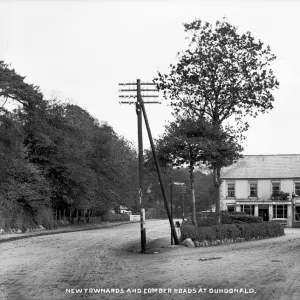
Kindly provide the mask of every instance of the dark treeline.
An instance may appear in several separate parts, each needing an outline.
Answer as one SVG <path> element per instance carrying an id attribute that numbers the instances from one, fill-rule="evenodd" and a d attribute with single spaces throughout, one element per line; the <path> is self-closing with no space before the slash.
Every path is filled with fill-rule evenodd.
<path id="1" fill-rule="evenodd" d="M 173 168 L 171 173 L 169 168 L 167 171 L 162 168 L 162 177 L 169 203 L 170 203 L 172 196 L 173 212 L 174 216 L 181 218 L 183 212 L 182 208 L 184 205 L 185 217 L 191 212 L 193 204 L 192 201 L 192 195 L 189 170 L 186 168 Z M 209 210 L 214 203 L 214 192 L 212 182 L 212 175 L 201 172 L 201 170 L 194 171 L 195 181 L 195 185 L 196 207 L 197 211 Z M 164 206 L 163 198 L 160 185 L 155 172 L 152 170 L 146 172 L 146 191 L 144 204 L 147 212 L 147 208 L 159 207 L 161 208 L 159 212 L 162 216 L 167 216 Z M 180 183 L 185 185 L 184 194 L 183 196 L 180 188 Z M 170 186 L 172 181 L 172 187 Z"/>
<path id="2" fill-rule="evenodd" d="M 19 75 L 5 63 L 0 61 L 0 125 L 0 228 L 7 227 L 25 227 L 19 223 L 29 222 L 37 224 L 50 222 L 53 217 L 53 212 L 57 212 L 61 215 L 70 217 L 84 213 L 90 216 L 100 215 L 121 204 L 137 209 L 135 201 L 138 189 L 137 172 L 137 154 L 131 143 L 116 134 L 113 129 L 106 123 L 100 123 L 86 111 L 77 105 L 62 102 L 56 99 L 45 99 L 38 87 L 24 82 L 25 77 Z M 15 109 L 7 109 L 13 104 Z"/>

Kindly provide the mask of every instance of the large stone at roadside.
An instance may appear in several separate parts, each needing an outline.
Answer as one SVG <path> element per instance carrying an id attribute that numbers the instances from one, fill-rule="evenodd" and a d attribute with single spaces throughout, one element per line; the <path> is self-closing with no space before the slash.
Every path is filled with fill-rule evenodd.
<path id="1" fill-rule="evenodd" d="M 189 238 L 185 239 L 182 243 L 182 245 L 189 247 L 195 247 L 194 242 L 190 239 L 192 238 Z"/>

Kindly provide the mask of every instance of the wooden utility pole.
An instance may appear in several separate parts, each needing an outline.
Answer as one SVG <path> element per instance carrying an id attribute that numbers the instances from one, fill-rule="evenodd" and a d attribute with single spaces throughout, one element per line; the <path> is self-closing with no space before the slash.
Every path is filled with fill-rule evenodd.
<path id="1" fill-rule="evenodd" d="M 143 202 L 144 194 L 144 174 L 143 167 L 144 163 L 143 156 L 143 146 L 142 123 L 142 119 L 141 96 L 142 98 L 141 92 L 153 92 L 158 90 L 145 89 L 141 89 L 141 83 L 139 78 L 136 83 L 120 83 L 119 86 L 125 86 L 128 88 L 121 89 L 120 92 L 127 93 L 119 96 L 121 98 L 129 99 L 134 97 L 137 101 L 121 101 L 120 104 L 135 104 L 136 108 L 137 119 L 138 133 L 138 148 L 139 170 L 139 197 L 140 217 L 141 239 L 141 251 L 143 254 L 146 250 L 146 228 L 145 211 Z M 159 97 L 156 95 L 145 95 L 142 97 Z M 161 103 L 159 102 L 146 102 L 149 103 Z M 142 85 L 149 85 L 146 83 L 142 83 Z"/>
<path id="2" fill-rule="evenodd" d="M 143 206 L 144 180 L 144 174 L 143 169 L 144 165 L 143 158 L 143 152 L 142 129 L 142 114 L 143 114 L 145 123 L 147 130 L 155 162 L 165 204 L 171 227 L 171 232 L 173 233 L 175 244 L 179 244 L 173 220 L 170 213 L 166 197 L 166 193 L 163 185 L 161 173 L 158 163 L 151 132 L 147 116 L 145 109 L 143 98 L 149 98 L 158 97 L 158 95 L 153 95 L 146 94 L 142 95 L 142 92 L 158 92 L 156 88 L 147 88 L 147 86 L 155 86 L 155 83 L 141 83 L 139 78 L 136 83 L 122 83 L 118 85 L 125 86 L 134 86 L 134 89 L 121 89 L 120 92 L 126 92 L 128 95 L 120 95 L 119 98 L 135 98 L 137 101 L 121 101 L 120 104 L 130 104 L 135 103 L 138 123 L 138 142 L 139 164 L 139 201 L 140 207 L 141 241 L 141 253 L 145 252 L 146 248 L 146 232 L 145 211 Z M 156 101 L 154 102 L 147 101 L 146 104 L 156 104 L 161 102 Z M 129 94 L 135 91 L 136 95 Z"/>

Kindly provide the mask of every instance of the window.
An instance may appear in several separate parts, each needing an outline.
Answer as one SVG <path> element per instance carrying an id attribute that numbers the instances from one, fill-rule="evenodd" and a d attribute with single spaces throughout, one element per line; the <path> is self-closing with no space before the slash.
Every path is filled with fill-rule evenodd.
<path id="1" fill-rule="evenodd" d="M 300 220 L 300 206 L 296 206 L 298 207 L 295 207 L 295 215 L 294 220 L 299 222 Z"/>
<path id="2" fill-rule="evenodd" d="M 241 212 L 244 212 L 245 214 L 254 215 L 254 205 L 241 205 Z"/>
<path id="3" fill-rule="evenodd" d="M 228 197 L 235 197 L 235 184 L 233 183 L 229 183 L 227 184 L 228 190 Z"/>
<path id="4" fill-rule="evenodd" d="M 300 195 L 300 182 L 295 182 L 295 193 L 296 195 Z"/>
<path id="5" fill-rule="evenodd" d="M 273 205 L 273 218 L 287 218 L 287 205 Z"/>
<path id="6" fill-rule="evenodd" d="M 250 197 L 257 197 L 257 183 L 250 183 Z"/>
<path id="7" fill-rule="evenodd" d="M 272 182 L 272 196 L 276 196 L 279 195 L 280 191 L 280 182 Z"/>
<path id="8" fill-rule="evenodd" d="M 235 210 L 235 206 L 233 205 L 227 205 L 227 211 L 230 212 L 234 212 Z"/>

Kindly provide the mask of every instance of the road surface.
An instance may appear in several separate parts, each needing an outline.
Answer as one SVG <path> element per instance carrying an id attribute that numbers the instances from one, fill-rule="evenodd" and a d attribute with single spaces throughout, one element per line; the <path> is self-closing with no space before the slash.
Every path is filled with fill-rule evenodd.
<path id="1" fill-rule="evenodd" d="M 130 245 L 139 245 L 140 239 L 139 222 L 117 227 L 36 237 L 0 244 L 0 300 L 20 300 L 119 299 L 247 299 L 300 299 L 300 229 L 287 229 L 284 237 L 203 248 L 174 247 L 165 252 L 157 254 L 140 254 L 136 251 L 128 252 Z M 169 237 L 169 226 L 167 220 L 156 220 L 147 222 L 147 240 Z"/>

